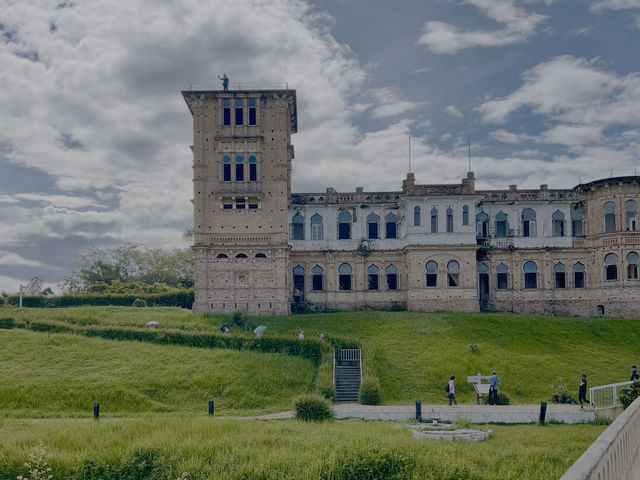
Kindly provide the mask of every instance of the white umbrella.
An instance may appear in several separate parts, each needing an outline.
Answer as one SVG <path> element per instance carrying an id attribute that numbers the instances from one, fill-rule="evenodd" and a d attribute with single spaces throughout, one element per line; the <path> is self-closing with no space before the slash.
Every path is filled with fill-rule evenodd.
<path id="1" fill-rule="evenodd" d="M 160 325 L 160 323 L 156 321 L 150 321 L 146 323 L 147 327 L 148 325 L 150 330 L 154 330 L 155 327 L 159 325 Z"/>

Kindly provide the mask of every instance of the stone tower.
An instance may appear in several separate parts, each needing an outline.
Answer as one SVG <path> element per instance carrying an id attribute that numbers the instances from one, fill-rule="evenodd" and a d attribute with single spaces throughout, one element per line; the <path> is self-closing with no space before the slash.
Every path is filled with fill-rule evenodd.
<path id="1" fill-rule="evenodd" d="M 254 315 L 280 315 L 290 313 L 289 284 L 288 206 L 291 194 L 291 163 L 294 156 L 291 134 L 297 132 L 296 90 L 230 90 L 182 91 L 183 96 L 193 116 L 194 139 L 193 144 L 195 288 L 194 312 L 227 313 L 243 309 Z"/>

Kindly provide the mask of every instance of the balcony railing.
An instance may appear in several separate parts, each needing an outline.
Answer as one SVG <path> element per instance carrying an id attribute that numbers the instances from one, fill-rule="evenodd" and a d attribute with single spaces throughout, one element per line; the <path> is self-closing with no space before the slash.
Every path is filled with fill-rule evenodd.
<path id="1" fill-rule="evenodd" d="M 248 194 L 261 195 L 262 193 L 261 182 L 226 182 L 222 183 L 219 183 L 217 189 L 216 187 L 215 193 L 224 194 Z"/>

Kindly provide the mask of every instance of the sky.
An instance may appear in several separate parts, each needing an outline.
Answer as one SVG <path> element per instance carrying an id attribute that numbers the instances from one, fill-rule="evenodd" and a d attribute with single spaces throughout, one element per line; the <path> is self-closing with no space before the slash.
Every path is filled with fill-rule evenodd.
<path id="1" fill-rule="evenodd" d="M 54 289 L 75 268 L 77 255 L 93 247 L 110 248 L 130 241 L 148 248 L 188 248 L 183 232 L 192 226 L 192 118 L 179 91 L 190 87 L 220 89 L 218 74 L 227 73 L 233 88 L 239 84 L 270 88 L 287 85 L 297 91 L 299 133 L 294 135 L 293 192 L 320 192 L 331 186 L 339 190 L 399 190 L 410 165 L 418 183 L 455 183 L 467 175 L 470 155 L 477 188 L 539 187 L 570 188 L 581 182 L 640 171 L 640 0 L 269 0 L 126 0 L 0 0 L 0 289 L 12 293 L 35 275 Z"/>

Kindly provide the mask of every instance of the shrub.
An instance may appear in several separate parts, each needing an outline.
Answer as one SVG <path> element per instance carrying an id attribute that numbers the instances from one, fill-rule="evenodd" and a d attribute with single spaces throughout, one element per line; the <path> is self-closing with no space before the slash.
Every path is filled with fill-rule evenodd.
<path id="1" fill-rule="evenodd" d="M 362 479 L 375 480 L 408 480 L 414 478 L 414 473 L 416 462 L 409 454 L 396 450 L 381 451 L 377 447 L 370 450 L 353 453 L 338 460 L 334 468 L 332 473 L 321 477 L 339 480 Z"/>
<path id="2" fill-rule="evenodd" d="M 619 398 L 625 409 L 637 398 L 640 396 L 640 381 L 636 380 L 632 384 L 630 389 L 626 389 L 619 393 Z"/>
<path id="3" fill-rule="evenodd" d="M 0 318 L 0 329 L 12 329 L 15 327 L 15 323 L 13 319 L 11 318 Z"/>
<path id="4" fill-rule="evenodd" d="M 568 389 L 564 380 L 562 377 L 558 377 L 557 382 L 554 388 L 554 394 L 552 395 L 551 402 L 557 404 L 577 404 L 575 398 L 568 393 Z"/>
<path id="5" fill-rule="evenodd" d="M 194 289 L 185 289 L 173 291 L 169 293 L 131 294 L 100 294 L 100 293 L 80 295 L 76 294 L 71 294 L 54 297 L 32 296 L 23 296 L 23 306 L 31 308 L 85 306 L 131 306 L 134 301 L 138 298 L 147 302 L 147 305 L 156 306 L 172 306 L 190 309 L 194 301 Z M 7 305 L 12 305 L 17 306 L 19 303 L 19 296 L 14 295 L 7 298 Z"/>
<path id="6" fill-rule="evenodd" d="M 30 461 L 26 462 L 24 465 L 28 470 L 30 476 L 17 475 L 17 480 L 50 480 L 54 477 L 51 473 L 52 469 L 48 465 L 45 459 L 46 455 L 46 449 L 41 440 L 35 453 L 30 454 Z"/>
<path id="7" fill-rule="evenodd" d="M 298 397 L 295 401 L 296 418 L 306 421 L 315 421 L 319 422 L 333 418 L 333 414 L 329 402 L 323 397 L 317 394 L 306 394 Z"/>
<path id="8" fill-rule="evenodd" d="M 135 307 L 146 307 L 148 306 L 146 301 L 145 300 L 140 298 L 136 298 L 133 302 L 132 306 Z"/>
<path id="9" fill-rule="evenodd" d="M 377 378 L 371 376 L 367 376 L 362 380 L 359 391 L 359 400 L 360 404 L 365 405 L 377 405 L 381 404 L 381 397 L 380 384 Z"/>
<path id="10" fill-rule="evenodd" d="M 333 380 L 333 365 L 331 356 L 327 354 L 318 368 L 316 379 L 316 384 L 315 388 L 318 393 L 331 402 L 335 401 L 337 394 Z"/>
<path id="11" fill-rule="evenodd" d="M 232 314 L 231 322 L 234 325 L 242 329 L 244 329 L 247 325 L 248 320 L 248 316 L 246 312 L 242 311 L 237 311 Z"/>

